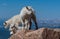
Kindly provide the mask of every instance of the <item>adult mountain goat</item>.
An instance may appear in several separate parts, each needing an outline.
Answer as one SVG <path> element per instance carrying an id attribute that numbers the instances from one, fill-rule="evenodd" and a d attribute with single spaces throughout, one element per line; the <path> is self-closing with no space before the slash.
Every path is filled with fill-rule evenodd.
<path id="1" fill-rule="evenodd" d="M 25 6 L 27 7 L 23 7 L 20 13 L 20 17 L 22 24 L 22 26 L 26 29 L 31 29 L 31 23 L 30 25 L 31 20 L 33 20 L 35 24 L 37 30 L 38 28 L 38 27 L 36 19 L 35 13 L 34 9 L 30 6 Z"/>

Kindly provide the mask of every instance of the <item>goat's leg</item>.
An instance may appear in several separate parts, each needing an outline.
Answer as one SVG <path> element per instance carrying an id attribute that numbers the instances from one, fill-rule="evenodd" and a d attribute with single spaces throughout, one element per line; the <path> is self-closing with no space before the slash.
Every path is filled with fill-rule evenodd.
<path id="1" fill-rule="evenodd" d="M 22 30 L 26 29 L 25 28 L 25 21 L 24 20 L 20 21 L 22 22 Z"/>
<path id="2" fill-rule="evenodd" d="M 38 29 L 37 20 L 36 22 L 36 17 L 33 13 L 31 17 L 35 24 L 36 28 L 37 29 Z"/>
<path id="3" fill-rule="evenodd" d="M 30 19 L 30 24 L 29 31 L 31 29 L 32 23 Z"/>

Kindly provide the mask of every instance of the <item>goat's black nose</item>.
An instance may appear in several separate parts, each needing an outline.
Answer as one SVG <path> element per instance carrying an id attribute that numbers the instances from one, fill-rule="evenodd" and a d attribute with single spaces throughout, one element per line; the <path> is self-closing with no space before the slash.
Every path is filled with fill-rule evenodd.
<path id="1" fill-rule="evenodd" d="M 6 21 L 5 24 L 7 24 Z"/>
<path id="2" fill-rule="evenodd" d="M 7 25 L 6 21 L 5 23 L 4 21 L 4 26 Z"/>

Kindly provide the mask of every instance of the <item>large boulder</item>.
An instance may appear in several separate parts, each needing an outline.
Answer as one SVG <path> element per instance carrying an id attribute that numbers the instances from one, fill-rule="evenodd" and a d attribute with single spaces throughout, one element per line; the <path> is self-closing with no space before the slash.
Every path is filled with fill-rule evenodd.
<path id="1" fill-rule="evenodd" d="M 60 32 L 55 31 L 57 30 L 54 31 L 53 29 L 45 28 L 41 28 L 37 30 L 32 31 L 34 30 L 19 30 L 16 34 L 12 35 L 9 39 L 60 39 L 59 34 Z"/>

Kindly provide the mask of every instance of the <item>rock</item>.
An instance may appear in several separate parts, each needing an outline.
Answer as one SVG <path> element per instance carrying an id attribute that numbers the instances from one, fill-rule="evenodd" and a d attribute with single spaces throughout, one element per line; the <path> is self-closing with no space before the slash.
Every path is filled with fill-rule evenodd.
<path id="1" fill-rule="evenodd" d="M 57 28 L 53 30 L 57 32 L 59 33 L 59 38 L 60 36 L 60 29 Z"/>
<path id="2" fill-rule="evenodd" d="M 60 32 L 60 29 L 56 28 L 56 29 L 53 30 L 55 31 Z"/>
<path id="3" fill-rule="evenodd" d="M 17 34 L 12 35 L 9 39 L 60 39 L 59 35 L 60 36 L 59 34 L 60 32 L 58 32 L 48 28 L 41 28 L 37 30 L 32 31 L 34 30 L 21 30 L 16 33 Z"/>

